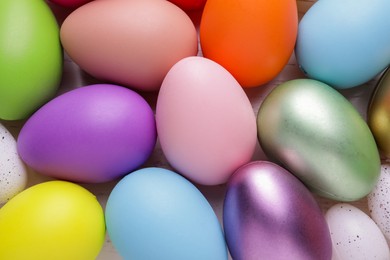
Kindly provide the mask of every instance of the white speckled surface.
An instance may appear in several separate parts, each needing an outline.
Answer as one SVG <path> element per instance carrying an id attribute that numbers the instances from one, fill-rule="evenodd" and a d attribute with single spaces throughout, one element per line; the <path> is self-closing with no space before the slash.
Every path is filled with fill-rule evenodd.
<path id="1" fill-rule="evenodd" d="M 390 244 L 390 164 L 387 163 L 382 165 L 381 170 L 381 174 L 379 180 L 377 184 L 371 193 L 367 196 L 368 200 L 368 206 L 369 212 L 372 218 L 377 224 L 385 236 L 387 240 L 388 244 Z"/>
<path id="2" fill-rule="evenodd" d="M 27 169 L 17 153 L 16 140 L 12 135 L 4 126 L 0 124 L 0 204 L 5 203 L 25 188 L 27 184 Z"/>
<path id="3" fill-rule="evenodd" d="M 332 260 L 347 260 L 384 259 L 389 259 L 390 255 L 386 240 L 384 236 L 376 224 L 369 216 L 359 209 L 351 205 L 344 203 L 340 203 L 331 207 L 326 214 L 326 218 L 329 227 L 333 245 L 333 255 Z"/>

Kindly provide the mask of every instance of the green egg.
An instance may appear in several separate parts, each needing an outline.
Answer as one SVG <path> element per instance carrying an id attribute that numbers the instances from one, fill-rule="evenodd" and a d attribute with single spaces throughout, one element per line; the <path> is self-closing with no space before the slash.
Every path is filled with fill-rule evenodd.
<path id="1" fill-rule="evenodd" d="M 320 195 L 331 199 L 343 201 L 354 201 L 366 196 L 373 188 L 376 183 L 380 173 L 380 156 L 374 138 L 367 124 L 349 101 L 338 92 L 329 86 L 316 80 L 304 79 L 298 79 L 286 82 L 276 87 L 266 98 L 259 109 L 257 121 L 258 127 L 258 136 L 261 146 L 266 154 L 272 159 L 280 163 L 295 175 L 314 192 Z"/>
<path id="2" fill-rule="evenodd" d="M 42 105 L 54 96 L 60 83 L 62 72 L 62 63 L 63 55 L 59 35 L 59 27 L 55 18 L 47 4 L 42 0 L 0 0 L 0 119 L 11 120 L 17 120 L 26 118 Z"/>

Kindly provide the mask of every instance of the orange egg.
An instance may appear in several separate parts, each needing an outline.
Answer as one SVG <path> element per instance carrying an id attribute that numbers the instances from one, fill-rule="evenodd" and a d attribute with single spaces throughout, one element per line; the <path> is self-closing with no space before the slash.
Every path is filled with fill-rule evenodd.
<path id="1" fill-rule="evenodd" d="M 200 28 L 200 41 L 202 50 L 204 56 L 215 61 L 226 68 L 239 82 L 243 87 L 255 87 L 266 83 L 274 78 L 283 68 L 287 63 L 293 51 L 297 35 L 298 21 L 297 5 L 295 0 L 208 0 L 203 13 Z"/>

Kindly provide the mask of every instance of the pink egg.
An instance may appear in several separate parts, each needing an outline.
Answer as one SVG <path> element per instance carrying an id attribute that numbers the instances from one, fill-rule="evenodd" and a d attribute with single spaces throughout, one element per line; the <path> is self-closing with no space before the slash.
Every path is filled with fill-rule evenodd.
<path id="1" fill-rule="evenodd" d="M 228 182 L 223 211 L 223 220 L 226 239 L 232 258 L 236 260 L 257 259 L 263 259 L 282 260 L 286 259 L 297 260 L 330 260 L 332 256 L 332 245 L 330 233 L 324 216 L 318 204 L 308 189 L 294 176 L 289 172 L 276 164 L 265 161 L 256 161 L 239 168 Z"/>
<path id="2" fill-rule="evenodd" d="M 251 160 L 257 142 L 255 116 L 251 105 L 243 89 L 228 71 L 218 64 L 208 59 L 200 57 L 190 57 L 182 60 L 175 64 L 164 79 L 158 98 L 156 112 L 157 128 L 162 149 L 169 163 L 180 173 L 197 183 L 208 185 L 214 185 L 224 183 L 237 168 Z"/>
<path id="3" fill-rule="evenodd" d="M 166 74 L 172 66 L 182 58 L 197 55 L 197 35 L 195 27 L 188 15 L 178 7 L 167 1 L 143 0 L 103 0 L 92 2 L 77 9 L 66 18 L 61 27 L 61 41 L 65 50 L 74 61 L 84 70 L 96 78 L 144 91 L 153 91 L 158 90 Z"/>

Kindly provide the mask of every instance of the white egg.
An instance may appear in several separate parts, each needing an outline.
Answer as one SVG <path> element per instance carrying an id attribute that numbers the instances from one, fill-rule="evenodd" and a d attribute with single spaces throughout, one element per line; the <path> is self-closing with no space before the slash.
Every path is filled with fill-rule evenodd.
<path id="1" fill-rule="evenodd" d="M 20 158 L 17 152 L 17 147 L 16 142 L 14 138 L 4 126 L 0 124 L 0 205 L 6 203 L 10 199 L 20 192 L 26 187 L 27 183 L 27 171 L 26 167 Z"/>
<path id="2" fill-rule="evenodd" d="M 376 185 L 372 191 L 367 197 L 368 201 L 368 206 L 372 219 L 374 220 L 385 236 L 390 245 L 390 164 L 382 164 L 381 167 L 381 173 L 378 181 Z"/>
<path id="3" fill-rule="evenodd" d="M 325 216 L 328 224 L 332 240 L 333 248 L 333 255 L 332 260 L 355 260 L 380 259 L 386 260 L 390 259 L 390 255 L 386 240 L 379 228 L 369 216 L 359 209 L 351 205 L 345 203 L 341 203 L 333 206 L 328 210 Z"/>

